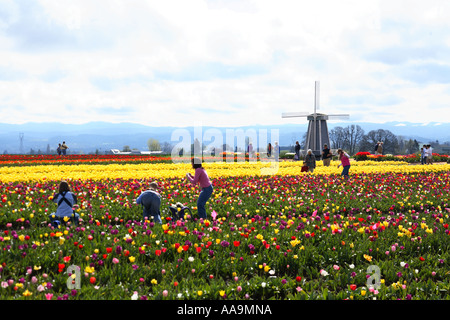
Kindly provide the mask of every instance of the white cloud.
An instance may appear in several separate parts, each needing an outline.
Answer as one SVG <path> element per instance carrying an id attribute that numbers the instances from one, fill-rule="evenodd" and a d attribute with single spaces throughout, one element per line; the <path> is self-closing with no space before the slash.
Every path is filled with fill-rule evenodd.
<path id="1" fill-rule="evenodd" d="M 402 1 L 317 1 L 313 2 L 254 0 L 126 1 L 59 1 L 23 2 L 6 1 L 0 10 L 0 71 L 9 71 L 0 76 L 0 110 L 7 110 L 1 122 L 53 121 L 80 122 L 101 120 L 114 122 L 125 121 L 159 125 L 171 123 L 190 123 L 199 119 L 206 123 L 225 125 L 266 124 L 287 123 L 281 116 L 282 111 L 312 111 L 314 102 L 314 80 L 321 80 L 321 110 L 330 113 L 349 113 L 360 121 L 380 122 L 389 121 L 436 122 L 435 110 L 448 114 L 448 96 L 450 80 L 446 74 L 450 40 L 449 5 L 440 1 L 410 3 Z"/>

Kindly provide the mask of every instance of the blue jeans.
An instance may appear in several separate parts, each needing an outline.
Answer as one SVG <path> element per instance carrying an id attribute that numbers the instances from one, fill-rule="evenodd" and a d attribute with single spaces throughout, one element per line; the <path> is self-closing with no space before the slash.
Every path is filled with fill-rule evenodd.
<path id="1" fill-rule="evenodd" d="M 348 178 L 349 174 L 350 165 L 346 165 L 348 166 L 345 166 L 344 165 L 343 170 L 341 174 L 342 175 L 347 178 Z"/>
<path id="2" fill-rule="evenodd" d="M 197 201 L 197 207 L 198 213 L 200 218 L 206 219 L 207 215 L 206 216 L 206 211 L 205 207 L 206 203 L 209 199 L 211 196 L 213 192 L 213 186 L 211 185 L 208 187 L 206 187 L 201 190 L 203 191 L 201 191 Z"/>
<path id="3" fill-rule="evenodd" d="M 145 218 L 150 219 L 150 216 L 152 216 L 154 221 L 157 223 L 162 224 L 162 220 L 160 214 L 161 213 L 153 213 L 155 214 L 149 213 L 144 210 L 143 217 L 143 218 L 145 222 Z"/>

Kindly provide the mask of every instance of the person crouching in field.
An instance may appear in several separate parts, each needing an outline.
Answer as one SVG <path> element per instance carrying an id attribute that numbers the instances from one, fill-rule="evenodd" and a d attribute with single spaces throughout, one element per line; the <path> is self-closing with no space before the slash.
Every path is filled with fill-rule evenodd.
<path id="1" fill-rule="evenodd" d="M 197 158 L 192 158 L 191 163 L 192 163 L 192 167 L 195 171 L 195 175 L 193 176 L 189 173 L 186 174 L 186 177 L 189 182 L 193 184 L 200 184 L 201 191 L 197 201 L 197 208 L 199 216 L 203 220 L 207 218 L 205 206 L 207 202 L 211 196 L 213 192 L 213 187 L 211 182 L 205 170 L 202 166 L 201 159 Z"/>
<path id="2" fill-rule="evenodd" d="M 53 202 L 57 203 L 58 206 L 56 212 L 50 214 L 49 217 L 51 222 L 55 227 L 70 220 L 77 225 L 79 222 L 79 214 L 74 211 L 74 207 L 76 207 L 77 202 L 77 198 L 75 194 L 71 192 L 69 185 L 66 181 L 62 181 L 59 186 L 58 192 L 53 197 Z"/>
<path id="3" fill-rule="evenodd" d="M 314 153 L 313 155 L 311 149 L 308 149 L 307 154 L 305 157 L 304 163 L 308 168 L 308 172 L 309 172 L 313 173 L 316 166 L 316 161 Z"/>
<path id="4" fill-rule="evenodd" d="M 349 178 L 349 174 L 350 164 L 349 155 L 341 149 L 337 149 L 339 160 L 342 162 L 338 165 L 338 169 L 341 165 L 343 166 L 343 170 L 341 174 L 344 178 L 348 179 Z"/>
<path id="5" fill-rule="evenodd" d="M 151 215 L 156 223 L 162 224 L 161 215 L 160 213 L 161 197 L 157 190 L 159 185 L 155 182 L 151 182 L 149 186 L 149 190 L 147 190 L 141 193 L 136 200 L 136 204 L 143 206 L 143 216 L 144 220 L 149 219 Z"/>

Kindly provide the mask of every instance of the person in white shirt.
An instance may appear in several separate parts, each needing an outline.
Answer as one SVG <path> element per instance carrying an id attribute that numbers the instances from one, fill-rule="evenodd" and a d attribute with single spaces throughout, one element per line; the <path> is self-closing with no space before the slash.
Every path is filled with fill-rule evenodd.
<path id="1" fill-rule="evenodd" d="M 432 153 L 433 153 L 431 145 L 427 145 L 427 164 L 432 164 L 433 157 Z"/>

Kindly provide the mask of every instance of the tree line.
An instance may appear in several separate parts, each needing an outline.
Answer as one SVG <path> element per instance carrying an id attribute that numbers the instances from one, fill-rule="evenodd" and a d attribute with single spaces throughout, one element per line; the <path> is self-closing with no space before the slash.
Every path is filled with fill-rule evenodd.
<path id="1" fill-rule="evenodd" d="M 373 153 L 377 142 L 383 142 L 383 154 L 412 154 L 420 151 L 420 146 L 417 140 L 413 139 L 405 139 L 405 137 L 396 135 L 390 131 L 382 129 L 372 130 L 366 133 L 359 125 L 350 125 L 346 127 L 342 127 L 338 126 L 330 130 L 329 137 L 332 150 L 333 149 L 341 148 L 348 151 L 352 156 L 358 152 L 369 152 Z"/>
<path id="2" fill-rule="evenodd" d="M 362 127 L 358 125 L 349 125 L 346 127 L 339 126 L 335 127 L 329 131 L 330 147 L 332 149 L 342 148 L 352 156 L 358 152 L 367 152 L 374 153 L 377 142 L 383 142 L 383 154 L 394 154 L 398 155 L 403 154 L 411 154 L 419 152 L 421 147 L 416 139 L 408 139 L 400 135 L 396 135 L 388 130 L 382 129 L 372 130 L 366 133 Z M 302 138 L 302 146 L 306 145 L 306 132 Z M 439 145 L 438 141 L 426 144 Z"/>

